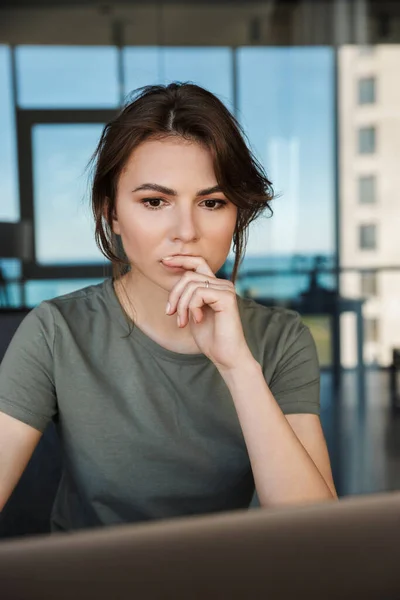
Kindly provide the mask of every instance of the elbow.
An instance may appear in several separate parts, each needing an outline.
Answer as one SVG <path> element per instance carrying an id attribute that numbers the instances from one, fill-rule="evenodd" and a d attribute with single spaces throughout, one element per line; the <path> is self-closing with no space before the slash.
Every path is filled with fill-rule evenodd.
<path id="1" fill-rule="evenodd" d="M 271 500 L 271 498 L 260 500 L 260 508 L 270 508 L 291 507 L 318 504 L 322 502 L 339 501 L 336 491 L 327 486 L 325 490 L 317 492 L 313 494 L 308 493 L 299 495 L 293 495 L 289 497 Z"/>

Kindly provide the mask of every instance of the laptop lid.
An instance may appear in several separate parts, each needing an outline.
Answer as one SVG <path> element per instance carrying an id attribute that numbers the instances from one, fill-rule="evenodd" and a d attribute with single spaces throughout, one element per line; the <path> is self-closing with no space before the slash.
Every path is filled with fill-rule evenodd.
<path id="1" fill-rule="evenodd" d="M 79 598 L 102 600 L 137 599 L 233 600 L 266 598 L 275 599 L 368 599 L 385 600 L 400 597 L 400 570 L 398 556 L 400 536 L 400 491 L 296 507 L 273 509 L 259 509 L 111 527 L 14 539 L 0 543 L 0 577 L 1 597 L 5 599 L 32 600 Z"/>

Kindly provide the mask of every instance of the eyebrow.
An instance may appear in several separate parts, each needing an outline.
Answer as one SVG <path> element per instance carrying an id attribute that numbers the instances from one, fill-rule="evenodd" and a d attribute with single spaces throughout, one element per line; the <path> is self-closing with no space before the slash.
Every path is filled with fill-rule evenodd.
<path id="1" fill-rule="evenodd" d="M 135 192 L 143 190 L 150 190 L 172 196 L 177 196 L 178 192 L 170 188 L 153 183 L 144 183 L 137 188 L 131 191 Z M 196 193 L 196 197 L 208 195 L 218 192 L 222 192 L 221 186 L 217 185 L 212 187 L 200 190 Z"/>

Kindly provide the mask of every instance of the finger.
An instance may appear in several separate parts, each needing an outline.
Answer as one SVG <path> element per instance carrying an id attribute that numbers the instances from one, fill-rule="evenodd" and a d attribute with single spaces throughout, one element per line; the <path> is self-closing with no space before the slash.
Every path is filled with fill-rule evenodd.
<path id="1" fill-rule="evenodd" d="M 212 288 L 218 291 L 223 290 L 230 291 L 229 287 L 225 285 L 215 286 L 214 282 L 210 282 L 210 286 L 207 288 L 201 283 L 192 281 L 187 285 L 180 298 L 177 307 L 177 320 L 179 316 L 178 326 L 183 327 L 189 322 L 189 308 L 190 302 L 194 294 L 198 288 L 210 289 Z M 199 305 L 193 313 L 197 320 L 201 320 L 203 314 Z M 216 279 L 215 281 L 220 281 Z"/>
<path id="2" fill-rule="evenodd" d="M 178 255 L 173 257 L 166 257 L 161 260 L 169 265 L 176 266 L 180 266 L 186 269 L 202 274 L 212 277 L 215 275 L 203 257 L 199 256 L 190 256 Z M 169 258 L 171 260 L 166 260 Z"/>
<path id="3" fill-rule="evenodd" d="M 175 285 L 170 292 L 168 299 L 171 308 L 168 314 L 172 315 L 175 311 L 180 298 L 184 290 L 189 283 L 193 281 L 205 285 L 206 280 L 215 285 L 222 285 L 227 283 L 226 280 L 222 280 L 218 279 L 214 276 L 206 276 L 202 274 L 195 273 L 192 271 L 186 271 L 180 279 Z"/>
<path id="4" fill-rule="evenodd" d="M 188 310 L 197 317 L 199 313 L 203 314 L 202 307 L 209 306 L 216 313 L 229 309 L 231 304 L 236 302 L 236 298 L 231 289 L 218 289 L 210 287 L 208 288 L 198 287 L 193 293 L 188 305 Z"/>

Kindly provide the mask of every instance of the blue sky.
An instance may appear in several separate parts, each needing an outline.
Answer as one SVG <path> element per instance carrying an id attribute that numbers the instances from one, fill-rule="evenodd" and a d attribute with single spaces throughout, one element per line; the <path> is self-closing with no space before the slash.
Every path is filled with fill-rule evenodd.
<path id="1" fill-rule="evenodd" d="M 238 115 L 256 155 L 263 164 L 280 197 L 273 202 L 274 216 L 254 223 L 250 230 L 247 255 L 333 252 L 334 229 L 333 164 L 334 140 L 333 103 L 333 50 L 326 47 L 295 48 L 247 47 L 238 50 Z M 54 125 L 37 125 L 33 131 L 35 212 L 38 256 L 41 262 L 81 262 L 103 260 L 94 244 L 92 223 L 86 193 L 85 166 L 101 132 L 101 125 Z M 89 47 L 81 48 L 24 46 L 17 48 L 17 72 L 18 100 L 21 108 L 114 108 L 118 106 L 120 92 L 117 79 L 117 50 L 112 47 Z M 170 48 L 134 47 L 124 51 L 125 94 L 141 85 L 178 80 L 191 80 L 215 93 L 232 109 L 232 56 L 229 48 Z M 8 48 L 0 45 L 0 220 L 15 220 L 19 218 L 17 204 L 15 128 L 12 114 Z"/>

